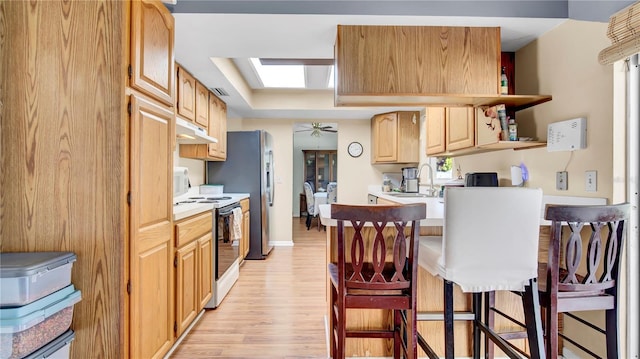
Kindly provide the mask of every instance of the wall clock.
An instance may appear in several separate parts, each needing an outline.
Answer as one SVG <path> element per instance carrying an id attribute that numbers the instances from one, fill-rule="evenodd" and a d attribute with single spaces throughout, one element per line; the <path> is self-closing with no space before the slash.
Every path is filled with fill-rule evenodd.
<path id="1" fill-rule="evenodd" d="M 362 145 L 358 142 L 351 142 L 348 146 L 348 152 L 350 156 L 354 157 L 358 157 L 363 153 L 363 149 Z"/>

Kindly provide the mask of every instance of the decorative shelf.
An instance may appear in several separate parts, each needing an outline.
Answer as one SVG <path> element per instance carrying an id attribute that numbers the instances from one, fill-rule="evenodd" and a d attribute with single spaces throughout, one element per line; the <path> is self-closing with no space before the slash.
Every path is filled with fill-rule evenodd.
<path id="1" fill-rule="evenodd" d="M 491 106 L 499 104 L 504 104 L 510 110 L 519 111 L 551 100 L 553 96 L 547 95 L 442 95 L 444 94 L 431 95 L 427 94 L 423 95 L 410 94 L 402 95 L 390 95 L 386 94 L 374 95 L 369 94 L 355 95 L 351 94 L 349 95 L 336 95 L 335 100 L 336 106 L 443 106 L 447 107 L 460 106 Z"/>
<path id="2" fill-rule="evenodd" d="M 453 151 L 449 151 L 441 153 L 435 154 L 432 156 L 447 156 L 456 157 L 474 154 L 510 149 L 515 150 L 520 150 L 544 147 L 548 144 L 546 142 L 530 141 L 501 141 L 494 143 Z"/>

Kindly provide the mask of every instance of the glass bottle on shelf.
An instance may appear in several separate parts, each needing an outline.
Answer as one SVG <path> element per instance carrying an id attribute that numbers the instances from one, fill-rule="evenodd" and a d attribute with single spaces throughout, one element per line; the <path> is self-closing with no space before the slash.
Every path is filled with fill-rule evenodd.
<path id="1" fill-rule="evenodd" d="M 501 76 L 500 85 L 501 85 L 500 89 L 500 93 L 503 95 L 508 95 L 508 79 L 506 73 L 506 67 L 504 66 L 502 66 L 501 71 Z"/>

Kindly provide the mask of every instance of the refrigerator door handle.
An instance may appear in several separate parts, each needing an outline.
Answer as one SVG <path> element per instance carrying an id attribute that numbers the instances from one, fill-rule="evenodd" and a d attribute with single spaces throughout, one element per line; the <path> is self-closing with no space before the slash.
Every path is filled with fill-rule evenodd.
<path id="1" fill-rule="evenodd" d="M 269 198 L 268 200 L 269 206 L 273 206 L 274 199 L 275 195 L 275 190 L 274 175 L 275 177 L 274 170 L 274 160 L 273 151 L 269 150 L 268 154 L 269 158 L 268 169 Z"/>

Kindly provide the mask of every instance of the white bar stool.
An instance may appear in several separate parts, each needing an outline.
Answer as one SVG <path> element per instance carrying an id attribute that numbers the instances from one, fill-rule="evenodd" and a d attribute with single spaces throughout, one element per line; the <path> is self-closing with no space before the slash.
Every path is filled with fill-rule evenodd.
<path id="1" fill-rule="evenodd" d="M 487 326 L 481 316 L 481 294 L 502 290 L 522 292 L 522 297 L 531 358 L 545 358 L 537 283 L 539 229 L 542 201 L 541 189 L 484 187 L 447 188 L 445 194 L 443 235 L 420 237 L 419 264 L 434 276 L 442 278 L 444 282 L 444 313 L 440 316 L 418 315 L 418 320 L 444 320 L 445 334 L 445 358 L 454 359 L 454 320 L 468 320 L 473 322 L 473 358 L 480 358 L 480 332 L 485 333 L 485 342 L 489 339 L 511 358 L 522 358 L 521 353 Z M 473 293 L 472 312 L 465 315 L 456 314 L 454 319 L 453 301 L 453 284 L 459 285 L 464 293 Z M 419 332 L 418 337 L 419 344 L 428 356 L 434 359 L 439 357 Z"/>

